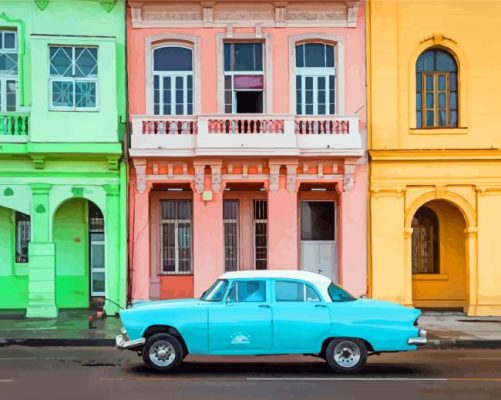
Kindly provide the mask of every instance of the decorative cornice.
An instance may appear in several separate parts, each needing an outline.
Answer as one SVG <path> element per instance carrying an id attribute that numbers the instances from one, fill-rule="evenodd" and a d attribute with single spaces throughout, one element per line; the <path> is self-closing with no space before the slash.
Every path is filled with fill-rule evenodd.
<path id="1" fill-rule="evenodd" d="M 118 170 L 119 166 L 119 158 L 118 158 L 115 156 L 108 156 L 107 159 L 107 165 L 109 170 Z"/>
<path id="2" fill-rule="evenodd" d="M 497 160 L 501 161 L 501 149 L 450 149 L 444 150 L 432 149 L 428 150 L 422 149 L 413 149 L 405 150 L 401 149 L 389 150 L 370 150 L 369 153 L 372 161 L 388 161 L 441 160 L 470 160 Z"/>
<path id="3" fill-rule="evenodd" d="M 101 0 L 100 3 L 104 10 L 109 13 L 113 9 L 116 4 L 116 0 Z"/>
<path id="4" fill-rule="evenodd" d="M 45 165 L 45 158 L 47 158 L 43 155 L 33 155 L 29 156 L 31 157 L 33 164 L 34 168 L 37 169 L 44 169 Z"/>
<path id="5" fill-rule="evenodd" d="M 147 187 L 146 178 L 146 166 L 147 164 L 145 160 L 139 159 L 134 159 L 133 163 L 136 171 L 137 189 L 140 194 L 144 193 Z"/>
<path id="6" fill-rule="evenodd" d="M 371 197 L 375 199 L 382 197 L 392 197 L 401 198 L 404 196 L 405 192 L 405 187 L 373 187 L 370 189 Z"/>
<path id="7" fill-rule="evenodd" d="M 35 3 L 38 8 L 42 11 L 44 11 L 47 7 L 49 3 L 49 0 L 35 0 Z"/>

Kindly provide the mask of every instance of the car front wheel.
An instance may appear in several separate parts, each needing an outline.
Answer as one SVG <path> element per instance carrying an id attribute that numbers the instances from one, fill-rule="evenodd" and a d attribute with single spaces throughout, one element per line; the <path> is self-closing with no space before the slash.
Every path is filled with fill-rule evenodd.
<path id="1" fill-rule="evenodd" d="M 360 371 L 366 365 L 367 357 L 367 348 L 364 342 L 357 339 L 343 338 L 341 339 L 335 339 L 331 341 L 327 347 L 325 357 L 327 362 L 333 371 L 340 373 L 354 373 Z"/>
<path id="2" fill-rule="evenodd" d="M 184 358 L 183 350 L 182 346 L 177 338 L 167 333 L 158 333 L 148 338 L 142 352 L 142 356 L 145 363 L 151 368 L 157 371 L 164 372 L 171 371 L 177 368 Z"/>

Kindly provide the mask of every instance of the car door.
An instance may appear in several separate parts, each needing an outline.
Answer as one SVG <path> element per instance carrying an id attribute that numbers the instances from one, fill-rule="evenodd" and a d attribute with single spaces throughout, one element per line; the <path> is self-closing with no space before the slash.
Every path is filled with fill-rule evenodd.
<path id="1" fill-rule="evenodd" d="M 272 347 L 272 320 L 269 281 L 262 279 L 232 280 L 231 286 L 223 302 L 209 308 L 209 319 L 208 323 L 209 333 L 209 353 L 214 354 L 263 354 L 269 352 Z"/>
<path id="2" fill-rule="evenodd" d="M 327 305 L 313 286 L 306 282 L 290 280 L 276 280 L 274 284 L 273 321 L 274 341 L 273 345 L 275 350 L 280 353 L 301 353 L 310 352 L 315 353 L 320 351 L 321 345 L 331 330 L 331 319 Z"/>

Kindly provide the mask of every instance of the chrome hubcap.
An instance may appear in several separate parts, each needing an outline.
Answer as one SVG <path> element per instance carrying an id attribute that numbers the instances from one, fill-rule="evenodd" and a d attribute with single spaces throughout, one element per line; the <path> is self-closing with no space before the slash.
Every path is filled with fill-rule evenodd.
<path id="1" fill-rule="evenodd" d="M 175 351 L 173 346 L 169 342 L 161 340 L 154 343 L 150 348 L 149 353 L 149 357 L 152 362 L 156 365 L 162 367 L 168 366 L 174 361 L 175 357 Z"/>
<path id="2" fill-rule="evenodd" d="M 352 367 L 358 364 L 361 358 L 361 353 L 359 347 L 354 343 L 350 341 L 342 341 L 335 346 L 334 353 L 334 359 L 337 364 L 344 367 Z"/>

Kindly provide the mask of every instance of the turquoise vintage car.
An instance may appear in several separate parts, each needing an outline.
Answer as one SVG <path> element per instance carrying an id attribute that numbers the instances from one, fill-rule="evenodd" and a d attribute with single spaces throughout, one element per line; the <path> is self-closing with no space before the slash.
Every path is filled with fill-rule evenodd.
<path id="1" fill-rule="evenodd" d="M 224 355 L 228 356 L 294 354 L 317 355 L 324 358 L 334 371 L 343 373 L 359 371 L 365 365 L 368 355 L 389 352 L 415 350 L 417 346 L 426 343 L 426 332 L 416 327 L 421 310 L 387 302 L 355 298 L 324 276 L 304 271 L 283 271 L 242 271 L 225 273 L 198 299 L 191 299 L 142 302 L 120 313 L 123 326 L 121 334 L 116 337 L 117 348 L 137 351 L 149 367 L 161 371 L 170 371 L 178 367 L 186 355 Z"/>

